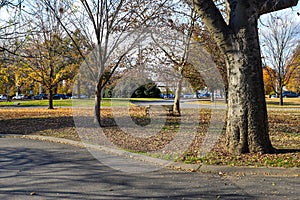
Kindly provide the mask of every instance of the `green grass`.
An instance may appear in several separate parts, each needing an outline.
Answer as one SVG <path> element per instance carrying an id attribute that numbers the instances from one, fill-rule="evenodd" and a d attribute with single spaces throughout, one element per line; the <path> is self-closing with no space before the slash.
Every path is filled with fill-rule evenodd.
<path id="1" fill-rule="evenodd" d="M 279 103 L 279 98 L 267 98 L 266 101 L 268 107 L 279 108 L 284 108 L 291 107 L 300 108 L 300 98 L 283 98 L 283 106 L 280 106 Z"/>
<path id="2" fill-rule="evenodd" d="M 0 107 L 7 106 L 9 107 L 10 106 L 29 107 L 35 107 L 44 106 L 48 106 L 48 100 L 14 100 L 9 102 L 5 101 L 0 102 Z M 55 106 L 71 106 L 71 100 L 53 100 L 54 107 Z"/>
<path id="3" fill-rule="evenodd" d="M 25 107 L 33 107 L 48 106 L 48 100 L 14 100 L 9 102 L 5 101 L 1 101 L 0 103 L 0 107 L 8 107 L 12 106 Z M 125 106 L 132 105 L 131 101 L 147 101 L 160 100 L 162 99 L 142 98 L 135 98 L 131 99 L 123 98 L 117 99 L 104 98 L 101 103 L 101 106 L 105 106 L 109 107 L 114 106 Z M 65 100 L 53 100 L 54 107 L 62 107 L 66 106 L 67 107 L 71 107 L 72 105 L 83 106 L 93 106 L 94 104 L 94 99 L 78 99 L 72 100 L 69 99 Z"/>

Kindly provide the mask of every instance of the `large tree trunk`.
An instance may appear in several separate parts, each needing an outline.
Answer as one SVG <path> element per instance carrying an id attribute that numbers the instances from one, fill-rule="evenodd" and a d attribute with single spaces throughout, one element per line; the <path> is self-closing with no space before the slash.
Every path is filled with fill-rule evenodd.
<path id="1" fill-rule="evenodd" d="M 227 68 L 229 85 L 228 110 L 228 118 L 226 134 L 227 136 L 227 145 L 228 149 L 231 153 L 238 154 L 252 152 L 270 153 L 274 151 L 269 138 L 268 129 L 268 122 L 266 105 L 264 91 L 263 78 L 260 48 L 258 39 L 257 22 L 257 18 L 253 17 L 253 13 L 248 13 L 248 21 L 240 27 L 237 27 L 235 37 L 232 46 L 232 51 L 226 55 L 227 61 Z"/>
<path id="2" fill-rule="evenodd" d="M 270 153 L 274 151 L 269 138 L 267 114 L 264 92 L 262 73 L 262 68 L 260 48 L 258 40 L 258 34 L 257 21 L 260 15 L 271 12 L 283 9 L 296 5 L 299 0 L 279 0 L 275 1 L 271 0 L 242 0 L 226 1 L 227 9 L 227 24 L 220 11 L 213 0 L 193 0 L 193 5 L 204 22 L 226 58 L 226 63 L 229 83 L 228 88 L 229 97 L 228 98 L 228 114 L 226 135 L 227 137 L 227 146 L 230 152 L 237 154 L 251 152 Z"/>
<path id="3" fill-rule="evenodd" d="M 260 67 L 256 59 L 246 61 L 242 56 L 234 62 L 229 63 L 228 70 L 230 75 L 229 78 L 229 87 L 227 127 L 226 133 L 227 139 L 227 148 L 231 153 L 238 154 L 252 152 L 270 153 L 274 151 L 270 141 L 268 133 L 268 123 L 266 106 L 262 79 L 260 78 L 262 75 Z"/>

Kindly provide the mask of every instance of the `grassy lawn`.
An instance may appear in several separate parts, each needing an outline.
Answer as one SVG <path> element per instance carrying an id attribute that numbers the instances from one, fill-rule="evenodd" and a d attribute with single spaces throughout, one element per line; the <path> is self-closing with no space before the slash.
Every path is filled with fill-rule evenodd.
<path id="1" fill-rule="evenodd" d="M 283 99 L 284 105 L 282 106 L 279 105 L 279 98 L 266 98 L 267 107 L 276 108 L 300 108 L 300 98 L 285 98 Z M 214 104 L 221 105 L 225 105 L 225 104 L 224 100 L 218 100 L 214 102 L 211 102 L 210 99 L 203 99 L 199 100 L 196 100 L 192 102 L 189 103 L 194 104 L 200 104 L 209 105 Z"/>
<path id="2" fill-rule="evenodd" d="M 300 108 L 300 98 L 285 98 L 283 99 L 284 105 L 282 106 L 279 105 L 279 98 L 266 98 L 266 100 L 268 107 L 281 108 L 286 108 L 291 107 Z"/>
<path id="3" fill-rule="evenodd" d="M 9 102 L 5 101 L 1 101 L 0 103 L 0 107 L 18 106 L 21 107 L 38 107 L 42 106 L 44 107 L 48 106 L 48 100 L 14 100 Z M 59 106 L 57 107 L 64 106 L 70 106 L 72 105 L 71 100 L 53 100 L 54 107 L 55 106 Z"/>
<path id="4" fill-rule="evenodd" d="M 152 153 L 172 141 L 177 132 L 182 120 L 177 117 L 167 116 L 162 113 L 156 116 L 161 120 L 166 120 L 165 124 L 161 131 L 155 135 L 145 138 L 134 137 L 118 128 L 115 123 L 111 108 L 109 99 L 104 99 L 103 103 L 104 107 L 101 113 L 106 126 L 103 129 L 107 138 L 116 145 L 127 150 L 157 157 L 174 159 L 180 162 L 192 163 L 243 166 L 266 166 L 289 167 L 300 167 L 300 129 L 299 125 L 300 119 L 300 110 L 298 107 L 300 104 L 300 99 L 285 99 L 288 104 L 283 109 L 272 103 L 274 99 L 267 99 L 268 106 L 275 108 L 268 111 L 269 119 L 270 135 L 272 143 L 276 148 L 280 150 L 280 153 L 263 155 L 259 154 L 247 154 L 239 156 L 233 156 L 226 153 L 223 149 L 224 138 L 222 136 L 211 153 L 201 158 L 198 157 L 203 140 L 210 123 L 211 111 L 208 109 L 202 109 L 196 119 L 192 117 L 188 120 L 198 120 L 197 135 L 183 157 L 173 157 L 167 152 L 163 156 Z M 53 110 L 34 106 L 46 106 L 48 101 L 22 101 L 21 105 L 33 106 L 32 108 L 15 107 L 0 107 L 0 133 L 5 134 L 23 134 L 28 135 L 32 134 L 58 137 L 76 140 L 80 140 L 74 124 L 73 117 L 72 108 L 62 106 L 71 106 L 71 100 L 55 100 L 57 109 Z M 130 110 L 130 117 L 136 123 L 142 126 L 146 125 L 153 119 L 146 116 L 143 108 L 133 106 Z M 114 105 L 121 105 L 128 104 L 128 99 L 122 100 L 118 99 Z M 120 109 L 119 116 L 121 118 L 126 115 L 124 109 Z M 83 103 L 86 104 L 93 103 L 93 99 Z M 188 109 L 185 114 L 189 114 Z"/>
<path id="5" fill-rule="evenodd" d="M 48 106 L 48 100 L 14 100 L 9 102 L 5 101 L 0 101 L 0 107 L 18 106 L 19 107 L 39 107 L 43 106 L 44 107 Z M 101 105 L 104 106 L 127 106 L 132 101 L 149 101 L 160 100 L 162 99 L 148 98 L 137 98 L 125 99 L 127 98 L 120 99 L 116 99 L 104 98 L 102 101 Z M 94 99 L 78 99 L 70 100 L 72 99 L 68 99 L 64 100 L 53 100 L 54 107 L 62 107 L 66 106 L 67 107 L 71 107 L 73 104 L 78 105 L 89 106 L 93 106 L 94 104 Z"/>
<path id="6" fill-rule="evenodd" d="M 130 103 L 135 101 L 138 102 L 146 102 L 150 101 L 163 100 L 159 98 L 134 98 L 128 99 L 124 98 L 122 99 L 120 98 L 116 99 L 104 98 L 101 105 L 104 106 L 112 106 L 112 102 L 113 102 L 113 106 L 127 106 L 129 102 Z M 0 101 L 0 107 L 9 106 L 17 106 L 23 107 L 48 106 L 48 100 L 15 100 L 10 102 L 4 101 Z M 273 108 L 300 108 L 300 98 L 285 98 L 284 101 L 284 105 L 282 106 L 279 105 L 279 99 L 277 98 L 266 98 L 267 106 Z M 72 106 L 74 102 L 77 105 L 82 105 L 93 106 L 94 104 L 94 99 L 76 99 L 74 100 L 68 99 L 66 100 L 53 100 L 54 105 L 55 107 Z M 189 102 L 191 104 L 200 104 L 209 105 L 214 104 L 221 105 L 225 105 L 224 101 L 222 100 L 218 100 L 214 102 L 212 102 L 208 99 L 203 99 L 201 100 L 197 100 Z"/>

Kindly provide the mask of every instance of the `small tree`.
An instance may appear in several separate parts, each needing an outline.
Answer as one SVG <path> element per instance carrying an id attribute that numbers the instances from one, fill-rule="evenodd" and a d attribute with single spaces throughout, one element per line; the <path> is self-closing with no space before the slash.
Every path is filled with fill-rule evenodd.
<path id="1" fill-rule="evenodd" d="M 23 47 L 25 49 L 19 54 L 24 56 L 19 59 L 22 59 L 23 68 L 30 68 L 30 74 L 29 74 L 34 81 L 39 83 L 47 89 L 49 102 L 48 108 L 53 110 L 53 98 L 54 90 L 61 81 L 74 77 L 81 61 L 76 55 L 76 52 L 72 46 L 71 40 L 67 37 L 63 35 L 61 27 L 60 27 L 56 17 L 44 5 L 37 1 L 30 5 L 32 9 L 29 13 L 37 12 L 35 16 L 35 20 L 32 20 L 29 15 L 29 23 L 30 21 L 28 29 L 35 31 L 30 31 L 30 36 L 26 36 L 26 42 Z M 54 7 L 58 8 L 56 12 L 63 14 L 62 10 L 54 3 Z"/>
<path id="2" fill-rule="evenodd" d="M 192 75 L 193 67 L 189 61 L 190 46 L 194 38 L 194 34 L 196 27 L 199 23 L 198 18 L 194 9 L 189 6 L 184 5 L 180 2 L 178 6 L 176 5 L 172 7 L 172 13 L 166 16 L 167 18 L 162 25 L 164 27 L 158 31 L 158 34 L 152 34 L 152 38 L 154 42 L 154 46 L 160 48 L 155 51 L 162 51 L 167 58 L 166 62 L 169 62 L 177 74 L 172 75 L 177 78 L 176 85 L 175 95 L 173 107 L 173 114 L 179 116 L 181 115 L 180 102 L 180 98 L 182 90 L 184 79 L 188 74 L 191 79 Z M 165 31 L 164 36 L 161 36 L 161 32 L 168 27 Z M 158 56 L 162 56 L 159 53 Z M 163 68 L 167 68 L 164 65 Z"/>
<path id="3" fill-rule="evenodd" d="M 267 66 L 266 66 L 264 67 L 263 68 L 263 72 L 264 88 L 265 94 L 268 95 L 272 92 L 274 91 L 274 87 L 276 80 L 275 82 L 276 75 L 276 71 L 271 68 Z"/>
<path id="4" fill-rule="evenodd" d="M 79 54 L 86 60 L 85 67 L 89 74 L 95 88 L 95 115 L 95 122 L 101 125 L 101 104 L 103 92 L 104 89 L 109 80 L 123 61 L 125 56 L 135 45 L 142 35 L 142 30 L 140 35 L 134 35 L 139 29 L 147 27 L 155 17 L 159 15 L 160 9 L 166 2 L 162 0 L 148 1 L 142 1 L 138 0 L 134 1 L 129 0 L 111 1 L 102 0 L 94 1 L 81 0 L 75 9 L 79 12 L 70 11 L 69 23 L 76 27 L 86 34 L 87 38 L 90 38 L 90 41 L 95 41 L 96 47 L 89 59 L 81 53 Z M 59 20 L 60 22 L 66 32 L 70 35 L 70 30 L 66 21 Z M 135 38 L 134 41 L 127 41 L 132 44 L 128 44 L 124 49 L 124 42 L 128 37 Z M 69 5 L 70 8 L 74 7 L 74 1 L 64 1 Z M 49 3 L 49 0 L 45 2 L 53 12 L 55 10 Z M 79 53 L 81 49 L 78 47 Z M 87 75 L 86 71 L 84 76 Z"/>

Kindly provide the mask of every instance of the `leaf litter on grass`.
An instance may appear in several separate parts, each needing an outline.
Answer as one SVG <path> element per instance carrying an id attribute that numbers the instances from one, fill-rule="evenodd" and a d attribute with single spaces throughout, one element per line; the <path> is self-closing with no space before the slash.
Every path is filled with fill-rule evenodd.
<path id="1" fill-rule="evenodd" d="M 210 122 L 211 112 L 209 109 L 201 109 L 199 115 L 196 120 L 198 120 L 197 133 L 189 148 L 180 158 L 176 158 L 178 162 L 194 163 L 198 163 L 239 166 L 261 166 L 284 167 L 300 167 L 300 130 L 299 126 L 300 118 L 300 110 L 291 110 L 269 111 L 269 123 L 271 140 L 274 147 L 287 150 L 277 154 L 245 154 L 237 156 L 230 155 L 223 150 L 224 137 L 221 137 L 211 153 L 201 158 L 198 155 Z M 78 140 L 83 139 L 78 136 L 74 123 L 71 108 L 58 108 L 53 110 L 49 110 L 44 108 L 0 108 L 0 133 L 5 134 L 30 134 L 50 136 Z M 154 151 L 163 147 L 172 141 L 180 123 L 180 117 L 167 116 L 163 115 L 159 117 L 165 117 L 166 122 L 161 131 L 154 135 L 144 138 L 135 137 L 121 130 L 116 124 L 110 108 L 103 108 L 101 113 L 103 121 L 106 125 L 103 129 L 110 141 L 119 147 L 131 151 L 144 153 Z M 130 110 L 131 119 L 136 123 L 145 126 L 149 123 L 149 117 L 145 115 L 145 108 L 132 107 Z M 166 151 L 165 157 L 172 158 L 168 156 Z M 288 149 L 297 151 L 288 151 Z M 151 156 L 158 156 L 154 154 Z"/>

